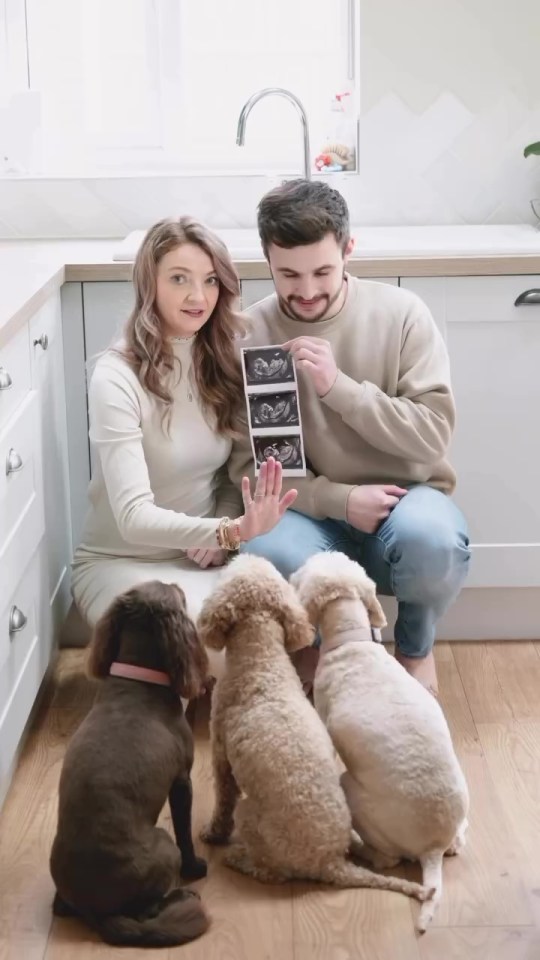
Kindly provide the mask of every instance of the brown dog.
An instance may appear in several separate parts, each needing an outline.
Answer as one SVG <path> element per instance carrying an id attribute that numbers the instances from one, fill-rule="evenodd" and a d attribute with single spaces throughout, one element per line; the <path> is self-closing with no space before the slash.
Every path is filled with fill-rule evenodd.
<path id="1" fill-rule="evenodd" d="M 198 937 L 208 928 L 208 920 L 197 894 L 180 886 L 181 878 L 202 878 L 206 873 L 206 862 L 194 855 L 191 828 L 193 739 L 179 697 L 196 697 L 206 680 L 208 660 L 192 622 L 186 614 L 184 593 L 176 586 L 154 581 L 135 588 L 119 596 L 97 624 L 89 657 L 89 675 L 104 679 L 94 705 L 73 737 L 67 750 L 59 784 L 58 826 L 49 864 L 57 892 L 53 906 L 54 914 L 80 916 L 110 944 L 149 946 L 177 945 Z M 155 823 L 168 797 L 176 841 Z"/>

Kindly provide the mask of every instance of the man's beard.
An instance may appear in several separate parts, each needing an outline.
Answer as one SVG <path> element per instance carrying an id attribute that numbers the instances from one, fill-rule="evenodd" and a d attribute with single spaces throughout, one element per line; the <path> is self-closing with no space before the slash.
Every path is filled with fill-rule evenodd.
<path id="1" fill-rule="evenodd" d="M 342 278 L 341 285 L 335 294 L 331 296 L 326 294 L 321 295 L 316 299 L 321 301 L 321 310 L 314 315 L 306 316 L 304 313 L 295 311 L 294 303 L 301 298 L 291 296 L 286 299 L 278 296 L 280 306 L 284 313 L 292 319 L 309 323 L 316 323 L 321 321 L 330 310 L 333 305 L 337 302 L 342 293 L 345 280 L 345 272 Z"/>

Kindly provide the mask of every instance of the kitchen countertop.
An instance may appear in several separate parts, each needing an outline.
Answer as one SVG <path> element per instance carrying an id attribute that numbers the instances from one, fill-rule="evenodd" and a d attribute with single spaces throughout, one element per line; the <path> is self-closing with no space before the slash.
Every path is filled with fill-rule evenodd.
<path id="1" fill-rule="evenodd" d="M 354 227 L 355 247 L 348 269 L 353 275 L 370 277 L 520 274 L 540 274 L 540 231 L 528 225 L 502 225 L 496 226 Z M 138 231 L 123 240 L 49 240 L 39 241 L 17 240 L 0 242 L 0 347 L 66 281 L 130 280 L 132 270 L 132 260 L 143 234 Z M 262 279 L 270 276 L 255 230 L 217 230 L 231 252 L 241 279 Z"/>

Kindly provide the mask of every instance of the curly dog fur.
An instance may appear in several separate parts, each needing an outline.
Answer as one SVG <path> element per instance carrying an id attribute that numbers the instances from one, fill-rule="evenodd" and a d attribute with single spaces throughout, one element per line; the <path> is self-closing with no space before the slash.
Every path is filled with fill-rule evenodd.
<path id="1" fill-rule="evenodd" d="M 53 907 L 55 914 L 80 916 L 109 943 L 117 945 L 161 946 L 181 944 L 201 935 L 210 924 L 197 894 L 181 886 L 181 877 L 197 879 L 207 874 L 205 861 L 194 856 L 191 829 L 193 739 L 179 698 L 196 696 L 206 679 L 208 662 L 206 653 L 186 612 L 184 593 L 176 586 L 154 581 L 128 591 L 114 601 L 96 626 L 88 661 L 89 674 L 102 680 L 96 702 L 68 745 L 59 784 L 58 826 L 50 858 L 50 869 L 57 891 Z M 169 674 L 170 687 L 108 675 L 114 661 Z M 170 805 L 176 841 L 155 823 L 167 798 Z"/>
<path id="2" fill-rule="evenodd" d="M 216 800 L 212 820 L 202 839 L 210 843 L 227 843 L 235 825 L 238 837 L 226 860 L 229 865 L 264 882 L 278 882 L 299 878 L 345 886 L 362 886 L 396 890 L 425 900 L 432 893 L 422 886 L 397 878 L 378 875 L 348 860 L 352 837 L 351 816 L 339 780 L 333 747 L 325 727 L 305 696 L 288 654 L 312 642 L 313 630 L 291 587 L 267 560 L 246 554 L 233 561 L 226 570 L 216 591 L 204 604 L 197 624 L 202 641 L 214 649 L 226 648 L 226 667 L 213 692 L 211 730 Z"/>
<path id="3" fill-rule="evenodd" d="M 319 627 L 322 639 L 319 663 L 314 682 L 314 703 L 347 770 L 341 781 L 351 809 L 353 824 L 365 844 L 362 856 L 377 868 L 392 867 L 403 858 L 421 861 L 424 884 L 435 887 L 435 897 L 423 906 L 417 926 L 423 932 L 432 917 L 442 891 L 442 861 L 444 853 L 454 853 L 463 845 L 468 807 L 468 786 L 454 751 L 448 726 L 438 701 L 379 644 L 371 642 L 371 626 L 385 627 L 385 617 L 377 598 L 375 585 L 361 566 L 339 552 L 326 552 L 315 555 L 290 579 L 313 624 Z"/>

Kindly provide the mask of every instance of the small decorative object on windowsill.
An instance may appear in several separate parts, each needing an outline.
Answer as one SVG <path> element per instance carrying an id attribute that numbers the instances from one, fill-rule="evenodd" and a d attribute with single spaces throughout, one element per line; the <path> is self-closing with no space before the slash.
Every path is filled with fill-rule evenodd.
<path id="1" fill-rule="evenodd" d="M 318 172 L 326 173 L 344 171 L 354 171 L 356 167 L 356 127 L 354 98 L 350 90 L 335 95 L 331 101 L 328 127 L 327 140 L 320 153 L 315 159 L 315 166 Z"/>

